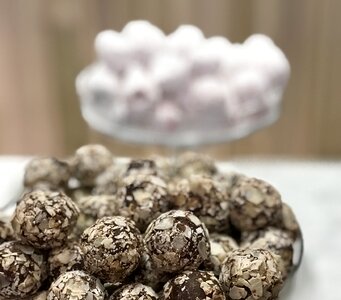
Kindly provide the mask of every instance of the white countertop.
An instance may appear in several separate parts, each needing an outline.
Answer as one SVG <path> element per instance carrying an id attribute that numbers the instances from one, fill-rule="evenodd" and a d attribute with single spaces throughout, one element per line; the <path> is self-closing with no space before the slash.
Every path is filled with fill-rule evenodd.
<path id="1" fill-rule="evenodd" d="M 266 161 L 244 160 L 242 161 L 233 161 L 232 166 L 239 171 L 248 175 L 258 177 L 270 182 L 281 192 L 283 200 L 292 207 L 301 225 L 305 243 L 305 251 L 302 265 L 286 288 L 280 299 L 295 300 L 305 299 L 314 300 L 341 300 L 341 294 L 338 290 L 338 286 L 341 282 L 341 162 L 275 161 Z M 23 168 L 28 159 L 21 157 L 0 157 L 0 211 L 4 212 L 1 208 L 9 200 L 17 197 L 18 189 L 21 185 L 23 174 Z M 230 164 L 220 163 L 221 168 L 231 167 Z"/>

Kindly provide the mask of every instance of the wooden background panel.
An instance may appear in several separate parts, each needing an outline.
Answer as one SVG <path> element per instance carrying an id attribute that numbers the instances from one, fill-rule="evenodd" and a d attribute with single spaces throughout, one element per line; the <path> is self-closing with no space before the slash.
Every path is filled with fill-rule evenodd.
<path id="1" fill-rule="evenodd" d="M 116 153 L 126 155 L 143 155 L 155 151 L 165 152 L 164 148 L 148 147 L 142 148 L 111 140 L 88 129 L 81 117 L 74 85 L 76 74 L 94 59 L 93 41 L 98 31 L 108 28 L 119 30 L 129 21 L 135 19 L 147 19 L 169 33 L 185 22 L 201 27 L 207 36 L 224 35 L 234 42 L 241 42 L 252 33 L 260 32 L 269 35 L 286 54 L 292 66 L 292 75 L 284 97 L 282 116 L 276 124 L 239 141 L 226 145 L 207 147 L 207 151 L 219 157 L 227 157 L 235 155 L 281 155 L 305 157 L 341 157 L 341 140 L 338 136 L 341 120 L 340 82 L 341 74 L 341 2 L 337 0 L 305 0 L 299 1 L 261 0 L 247 1 L 225 0 L 99 0 L 53 0 L 49 1 L 39 0 L 1 0 L 0 5 L 0 154 L 44 154 L 65 155 L 86 142 L 103 142 L 111 146 Z"/>

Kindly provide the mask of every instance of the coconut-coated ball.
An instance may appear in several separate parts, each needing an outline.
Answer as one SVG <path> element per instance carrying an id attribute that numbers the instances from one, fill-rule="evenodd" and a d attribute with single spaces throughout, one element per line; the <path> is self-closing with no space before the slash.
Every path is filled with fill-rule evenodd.
<path id="1" fill-rule="evenodd" d="M 242 250 L 236 250 L 230 253 L 223 263 L 219 279 L 228 299 L 233 300 L 272 300 L 277 299 L 283 284 L 283 279 L 278 256 L 269 250 L 261 249 L 246 249 Z"/>
<path id="2" fill-rule="evenodd" d="M 97 220 L 95 224 L 85 230 L 81 238 L 81 247 L 83 251 L 84 263 L 84 270 L 106 282 L 114 283 L 121 282 L 136 269 L 140 262 L 142 250 L 142 236 L 132 220 L 119 216 L 114 217 L 107 217 Z"/>
<path id="3" fill-rule="evenodd" d="M 147 251 L 151 258 L 152 264 L 155 270 L 166 272 L 176 272 L 184 270 L 192 270 L 197 268 L 205 260 L 209 257 L 210 252 L 210 248 L 208 232 L 204 224 L 192 213 L 188 211 L 172 210 L 161 215 L 150 224 L 146 231 L 144 239 Z"/>
<path id="4" fill-rule="evenodd" d="M 190 300 L 194 299 L 199 300 L 225 300 L 226 298 L 218 279 L 214 275 L 212 272 L 202 271 L 186 271 L 181 273 L 166 283 L 163 289 L 161 298 L 164 300 Z"/>
<path id="5" fill-rule="evenodd" d="M 76 150 L 75 154 L 71 162 L 72 169 L 74 177 L 78 179 L 82 185 L 87 186 L 95 186 L 96 177 L 107 169 L 111 165 L 113 164 L 113 157 L 111 152 L 105 147 L 101 145 L 95 144 L 92 144 L 83 146 Z"/>
<path id="6" fill-rule="evenodd" d="M 79 214 L 79 209 L 71 199 L 62 192 L 56 192 L 36 190 L 30 193 L 25 194 L 17 206 L 12 221 L 12 227 L 17 237 L 22 241 L 40 249 L 48 249 L 58 247 L 64 244 L 68 236 L 75 225 Z"/>
<path id="7" fill-rule="evenodd" d="M 33 158 L 27 165 L 25 169 L 24 182 L 24 186 L 28 188 L 36 188 L 43 187 L 48 188 L 54 190 L 65 188 L 67 184 L 70 177 L 70 169 L 69 164 L 65 162 L 52 157 Z"/>
<path id="8" fill-rule="evenodd" d="M 62 274 L 52 283 L 48 291 L 47 300 L 90 300 L 105 300 L 107 295 L 104 287 L 98 279 L 92 276 L 81 271 L 71 271 Z"/>
<path id="9" fill-rule="evenodd" d="M 43 281 L 46 277 L 47 273 L 46 268 L 46 261 L 43 255 L 32 247 L 16 241 L 9 241 L 11 242 L 6 242 L 0 245 L 0 298 L 4 297 L 5 298 L 16 299 L 28 297 L 36 293 L 41 286 Z"/>
<path id="10" fill-rule="evenodd" d="M 282 203 L 280 194 L 274 187 L 262 180 L 254 178 L 247 178 L 245 177 L 237 183 L 233 189 L 230 200 L 230 218 L 233 225 L 240 231 L 250 231 L 264 228 L 279 221 L 282 216 Z"/>
<path id="11" fill-rule="evenodd" d="M 116 291 L 109 299 L 110 300 L 157 300 L 158 296 L 152 288 L 148 286 L 144 285 L 140 283 L 132 283 L 134 284 L 129 284 L 124 286 Z"/>

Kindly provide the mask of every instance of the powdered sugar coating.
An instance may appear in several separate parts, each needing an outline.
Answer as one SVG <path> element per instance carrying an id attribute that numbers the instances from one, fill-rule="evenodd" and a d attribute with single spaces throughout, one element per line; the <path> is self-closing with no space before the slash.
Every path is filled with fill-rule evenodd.
<path id="1" fill-rule="evenodd" d="M 150 255 L 152 264 L 154 269 L 166 272 L 177 272 L 183 270 L 191 270 L 195 269 L 205 260 L 209 257 L 210 249 L 208 232 L 205 226 L 193 213 L 186 211 L 172 210 L 161 215 L 149 225 L 146 231 L 144 239 L 147 251 Z"/>
<path id="2" fill-rule="evenodd" d="M 139 231 L 132 220 L 119 216 L 107 217 L 97 220 L 95 224 L 85 230 L 81 238 L 81 245 L 84 255 L 84 268 L 91 274 L 99 278 L 105 282 L 109 282 L 114 283 L 121 282 L 136 269 L 141 259 L 142 243 L 142 238 Z"/>
<path id="3" fill-rule="evenodd" d="M 68 236 L 75 225 L 79 214 L 79 209 L 71 199 L 62 192 L 54 192 L 37 190 L 30 193 L 25 194 L 17 206 L 11 223 L 16 236 L 22 241 L 40 249 L 48 249 L 58 247 L 64 244 Z"/>
<path id="4" fill-rule="evenodd" d="M 30 246 L 24 245 L 19 242 L 12 241 L 10 242 L 6 242 L 0 245 L 0 297 L 17 299 L 26 297 L 32 295 L 37 292 L 46 276 L 46 262 L 43 255 L 41 253 Z"/>
<path id="5" fill-rule="evenodd" d="M 62 274 L 52 283 L 47 296 L 47 300 L 90 300 L 104 300 L 106 297 L 106 292 L 103 286 L 98 279 L 81 271 L 71 271 Z"/>

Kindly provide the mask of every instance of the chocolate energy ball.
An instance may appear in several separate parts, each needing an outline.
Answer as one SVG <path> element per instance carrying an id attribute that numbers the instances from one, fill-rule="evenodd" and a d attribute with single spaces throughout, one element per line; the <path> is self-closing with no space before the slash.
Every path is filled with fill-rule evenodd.
<path id="1" fill-rule="evenodd" d="M 84 266 L 87 271 L 105 282 L 109 282 L 114 283 L 121 282 L 137 268 L 140 262 L 143 242 L 139 231 L 132 220 L 119 216 L 114 217 L 105 217 L 99 220 L 92 226 L 85 230 L 81 238 L 81 245 L 84 255 Z"/>
<path id="2" fill-rule="evenodd" d="M 74 242 L 71 242 L 59 248 L 53 249 L 49 254 L 48 260 L 49 274 L 51 278 L 56 279 L 59 275 L 69 271 L 76 270 L 81 270 L 83 267 L 83 254 L 81 249 L 78 243 Z"/>
<path id="3" fill-rule="evenodd" d="M 156 164 L 154 160 L 144 159 L 134 159 L 136 160 L 131 160 L 127 166 L 126 175 L 137 175 L 141 174 L 148 175 L 152 175 L 157 176 L 159 172 Z"/>
<path id="4" fill-rule="evenodd" d="M 104 287 L 99 280 L 92 276 L 87 274 L 82 271 L 71 271 L 62 274 L 52 283 L 47 296 L 47 300 L 90 300 L 105 300 L 107 295 Z"/>
<path id="5" fill-rule="evenodd" d="M 233 225 L 240 231 L 251 231 L 261 229 L 272 224 L 274 224 L 280 220 L 282 216 L 282 204 L 281 197 L 277 190 L 269 184 L 259 179 L 253 178 L 244 178 L 237 183 L 232 192 L 230 202 L 230 218 Z"/>
<path id="6" fill-rule="evenodd" d="M 124 286 L 115 292 L 109 299 L 110 300 L 157 300 L 158 296 L 152 288 L 148 286 L 144 285 L 140 283 L 136 283 L 132 284 L 129 284 Z"/>
<path id="7" fill-rule="evenodd" d="M 266 249 L 271 251 L 280 256 L 282 260 L 284 269 L 282 270 L 282 274 L 284 278 L 286 278 L 292 266 L 293 260 L 293 247 L 294 241 L 288 232 L 280 229 L 270 227 L 264 230 L 247 233 L 242 235 L 242 242 L 241 246 L 244 248 L 261 249 Z"/>
<path id="8" fill-rule="evenodd" d="M 65 188 L 67 184 L 70 177 L 70 168 L 68 164 L 55 158 L 35 158 L 30 161 L 27 165 L 25 169 L 24 182 L 24 186 L 28 188 L 35 188 L 33 189 L 44 187 L 54 190 Z"/>
<path id="9" fill-rule="evenodd" d="M 34 294 L 37 292 L 46 276 L 46 261 L 41 253 L 30 246 L 21 244 L 20 242 L 14 241 L 6 242 L 0 245 L 0 297 L 15 299 L 24 298 Z"/>
<path id="10" fill-rule="evenodd" d="M 245 249 L 243 250 L 236 250 L 230 253 L 223 264 L 220 276 L 220 281 L 228 299 L 232 300 L 236 299 L 241 300 L 266 300 L 277 299 L 283 284 L 283 280 L 281 272 L 281 267 L 279 264 L 279 260 L 277 255 L 268 250 L 262 249 Z"/>
<path id="11" fill-rule="evenodd" d="M 77 222 L 76 229 L 76 234 L 78 235 L 82 234 L 84 230 L 92 225 L 99 219 L 103 217 L 110 216 L 118 215 L 118 206 L 117 197 L 113 195 L 90 195 L 92 196 L 87 196 L 79 199 L 78 206 L 80 210 L 80 214 Z"/>
<path id="12" fill-rule="evenodd" d="M 93 194 L 100 195 L 113 195 L 116 193 L 121 181 L 122 177 L 124 177 L 126 166 L 122 164 L 114 164 L 110 166 L 107 169 L 97 177 L 95 181 L 95 186 L 93 189 Z"/>
<path id="13" fill-rule="evenodd" d="M 12 240 L 14 237 L 13 229 L 12 228 L 11 224 L 5 221 L 0 220 L 0 244 L 6 241 Z"/>
<path id="14" fill-rule="evenodd" d="M 186 152 L 178 156 L 175 162 L 175 169 L 176 176 L 180 177 L 185 178 L 193 174 L 199 174 L 211 176 L 217 173 L 217 169 L 214 160 L 210 157 L 206 155 L 197 153 L 190 152 Z"/>
<path id="15" fill-rule="evenodd" d="M 25 194 L 17 206 L 12 221 L 12 227 L 17 237 L 24 242 L 40 249 L 48 249 L 58 247 L 64 244 L 68 236 L 75 225 L 79 214 L 79 209 L 71 199 L 62 192 L 41 191 L 37 190 L 30 193 Z"/>
<path id="16" fill-rule="evenodd" d="M 227 232 L 229 228 L 229 198 L 221 184 L 210 177 L 198 175 L 192 175 L 185 179 L 179 180 L 172 191 L 173 203 L 176 209 L 187 210 L 193 212 L 206 226 L 209 232 Z"/>
<path id="17" fill-rule="evenodd" d="M 205 266 L 205 270 L 209 270 L 213 271 L 215 275 L 219 276 L 221 269 L 221 265 L 228 255 L 231 252 L 238 249 L 239 247 L 236 241 L 231 237 L 226 235 L 218 234 L 210 234 L 210 240 L 211 254 L 208 260 L 204 265 Z"/>
<path id="18" fill-rule="evenodd" d="M 194 299 L 199 300 L 225 300 L 226 298 L 218 279 L 217 279 L 212 272 L 202 271 L 185 271 L 172 279 L 165 284 L 162 294 L 161 299 L 164 300 L 190 300 Z"/>
<path id="19" fill-rule="evenodd" d="M 285 203 L 282 203 L 282 217 L 280 221 L 275 225 L 281 228 L 291 235 L 291 237 L 295 240 L 298 236 L 300 233 L 300 227 L 295 215 L 293 211 L 289 205 Z"/>
<path id="20" fill-rule="evenodd" d="M 73 172 L 73 176 L 79 180 L 82 185 L 87 186 L 94 186 L 95 184 L 96 177 L 106 169 L 113 164 L 113 157 L 111 152 L 105 147 L 97 144 L 87 145 L 81 147 L 76 151 L 71 163 Z"/>
<path id="21" fill-rule="evenodd" d="M 146 231 L 144 239 L 147 251 L 150 255 L 153 267 L 156 271 L 171 272 L 176 272 L 184 270 L 191 270 L 195 269 L 204 261 L 209 257 L 210 252 L 210 248 L 208 232 L 204 224 L 192 213 L 188 211 L 172 210 L 161 215 L 150 224 Z"/>
<path id="22" fill-rule="evenodd" d="M 138 174 L 140 175 L 132 175 L 123 179 L 122 186 L 117 193 L 117 197 L 120 208 L 120 215 L 130 218 L 135 221 L 137 227 L 143 232 L 151 222 L 154 219 L 160 215 L 160 214 L 169 210 L 171 197 L 168 191 L 166 183 L 161 178 L 151 175 Z"/>

